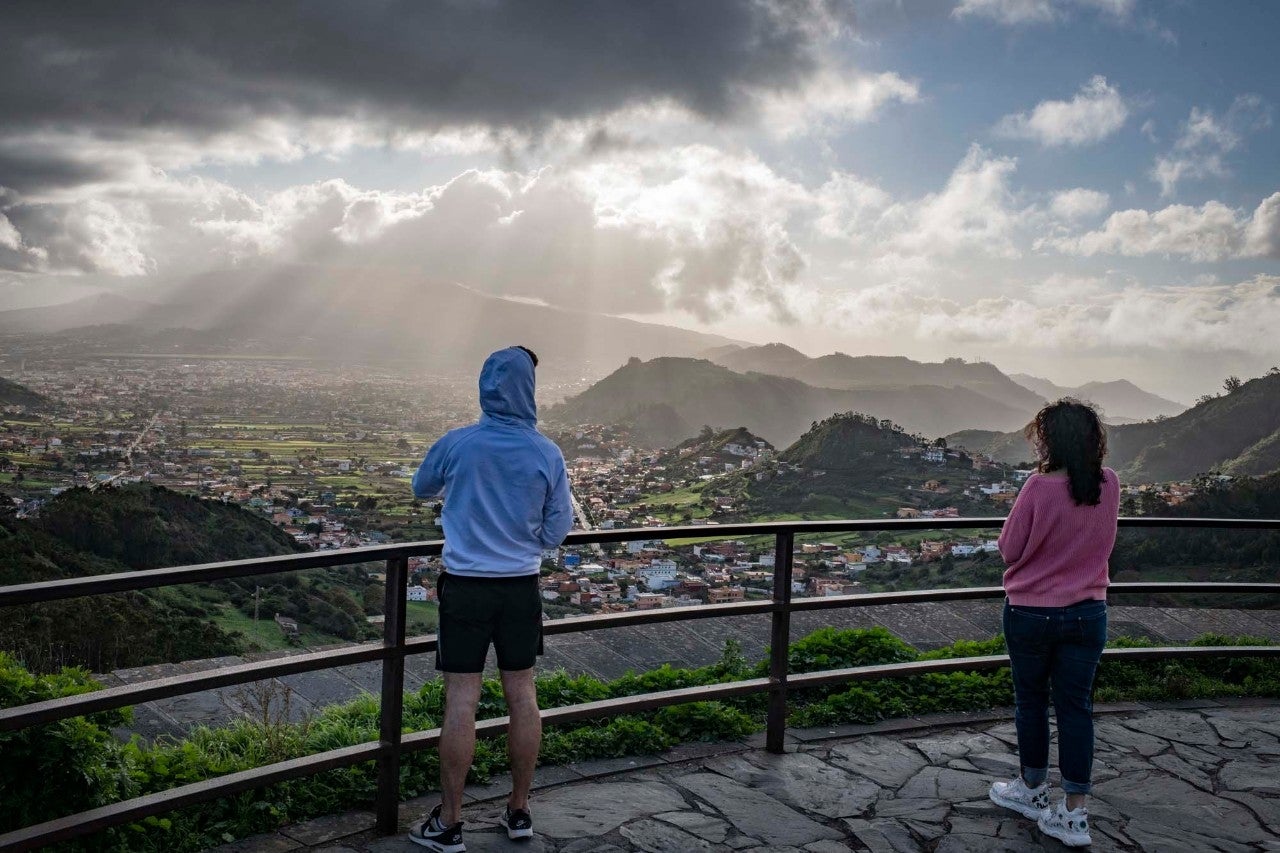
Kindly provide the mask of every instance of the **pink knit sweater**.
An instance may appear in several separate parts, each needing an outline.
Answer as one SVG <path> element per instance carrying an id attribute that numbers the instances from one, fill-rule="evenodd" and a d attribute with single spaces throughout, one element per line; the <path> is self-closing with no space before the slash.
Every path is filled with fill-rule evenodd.
<path id="1" fill-rule="evenodd" d="M 1043 607 L 1064 607 L 1086 600 L 1105 600 L 1109 579 L 1108 561 L 1116 538 L 1120 494 L 1118 476 L 1109 468 L 1105 468 L 1100 502 L 1097 506 L 1076 505 L 1072 498 L 1068 478 L 1033 474 L 1024 484 L 999 536 L 998 547 L 1007 567 L 1003 577 L 1003 585 L 1010 604 Z"/>

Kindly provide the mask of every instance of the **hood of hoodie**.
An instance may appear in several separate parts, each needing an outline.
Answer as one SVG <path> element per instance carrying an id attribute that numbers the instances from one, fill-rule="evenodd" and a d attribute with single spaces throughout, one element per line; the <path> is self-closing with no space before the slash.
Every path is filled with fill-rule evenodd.
<path id="1" fill-rule="evenodd" d="M 534 366 L 531 357 L 520 348 L 510 347 L 493 353 L 486 359 L 479 377 L 479 390 L 481 409 L 486 416 L 504 422 L 518 422 L 531 426 L 536 425 L 537 415 L 534 393 L 535 389 Z"/>

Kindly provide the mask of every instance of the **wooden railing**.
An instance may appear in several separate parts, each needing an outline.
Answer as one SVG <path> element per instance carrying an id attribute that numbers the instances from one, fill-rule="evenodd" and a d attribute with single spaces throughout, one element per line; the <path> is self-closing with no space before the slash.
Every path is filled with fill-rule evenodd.
<path id="1" fill-rule="evenodd" d="M 160 699 L 293 674 L 372 661 L 382 661 L 380 739 L 213 778 L 63 817 L 0 835 L 0 849 L 28 850 L 228 795 L 371 760 L 377 762 L 376 825 L 381 834 L 396 830 L 401 755 L 437 745 L 440 729 L 401 734 L 405 656 L 435 651 L 436 636 L 405 638 L 408 559 L 441 554 L 443 541 L 430 541 L 138 571 L 0 587 L 0 607 L 190 583 L 378 561 L 386 563 L 384 636 L 382 642 L 243 664 L 126 685 L 0 710 L 0 731 L 11 731 L 68 718 Z M 766 749 L 781 753 L 786 729 L 786 704 L 789 689 L 928 673 L 992 669 L 1007 665 L 1007 656 L 999 655 L 848 668 L 792 675 L 787 671 L 791 613 L 821 609 L 1003 597 L 1000 587 L 943 589 L 791 599 L 794 548 L 797 535 L 950 529 L 993 529 L 1002 526 L 1003 518 L 955 518 L 781 522 L 588 531 L 569 534 L 565 546 L 612 543 L 644 539 L 775 537 L 775 560 L 772 599 L 579 617 L 545 622 L 544 634 L 555 635 L 643 624 L 758 614 L 771 615 L 769 677 L 671 690 L 543 710 L 546 725 L 610 716 L 690 702 L 768 693 Z M 1280 583 L 1209 583 L 1119 583 L 1111 585 L 1111 594 L 1280 594 Z M 1141 660 L 1222 656 L 1280 656 L 1280 646 L 1197 647 L 1106 649 L 1105 659 Z M 1280 519 L 1259 520 L 1143 517 L 1120 519 L 1121 527 L 1229 528 L 1259 531 L 1280 529 Z M 505 732 L 508 718 L 482 720 L 477 727 L 481 736 Z"/>

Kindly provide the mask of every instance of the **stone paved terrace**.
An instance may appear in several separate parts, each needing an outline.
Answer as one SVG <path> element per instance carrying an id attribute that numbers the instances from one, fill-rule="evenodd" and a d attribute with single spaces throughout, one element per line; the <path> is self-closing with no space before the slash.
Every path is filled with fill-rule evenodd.
<path id="1" fill-rule="evenodd" d="M 1040 834 L 1032 822 L 992 805 L 986 795 L 990 780 L 1011 777 L 1017 764 L 1014 729 L 1007 709 L 979 715 L 944 715 L 888 721 L 877 725 L 791 731 L 785 756 L 761 751 L 759 738 L 739 743 L 686 745 L 659 757 L 610 760 L 540 770 L 531 804 L 539 836 L 525 843 L 510 842 L 495 824 L 507 790 L 504 779 L 469 788 L 464 814 L 468 852 L 521 851 L 528 853 L 596 853 L 760 850 L 775 853 L 832 853 L 861 849 L 877 853 L 1066 850 Z M 1092 801 L 1094 851 L 1280 851 L 1280 707 L 1272 702 L 1201 702 L 1099 706 L 1094 797 Z M 309 850 L 330 853 L 406 853 L 420 849 L 401 837 L 376 838 L 371 812 L 354 812 L 322 818 L 217 849 L 221 853 Z M 402 830 L 439 800 L 428 795 L 401 808 Z"/>
<path id="2" fill-rule="evenodd" d="M 547 637 L 546 654 L 538 666 L 544 671 L 562 668 L 573 674 L 591 674 L 603 679 L 615 679 L 629 670 L 646 671 L 666 663 L 686 667 L 706 665 L 719 659 L 726 638 L 739 639 L 749 661 L 764 658 L 769 636 L 769 616 L 713 618 Z M 792 639 L 798 639 L 828 624 L 842 629 L 882 626 L 916 648 L 927 650 L 959 640 L 987 639 L 1000 633 L 1000 602 L 993 600 L 878 606 L 793 614 Z M 1110 636 L 1146 637 L 1161 644 L 1182 644 L 1205 633 L 1260 636 L 1280 641 L 1280 610 L 1125 606 L 1122 599 L 1113 604 L 1109 617 Z M 179 735 L 197 725 L 221 725 L 237 714 L 236 688 L 226 688 L 136 705 L 132 730 L 148 738 L 163 734 Z M 299 674 L 277 679 L 292 690 L 292 713 L 300 717 L 332 703 L 349 701 L 366 693 L 378 693 L 380 682 L 380 664 L 372 663 Z M 229 657 L 118 670 L 98 677 L 107 687 L 246 662 L 245 658 Z M 426 681 L 435 677 L 433 654 L 406 658 L 405 689 L 415 691 Z M 255 654 L 246 658 L 256 660 L 273 655 Z"/>

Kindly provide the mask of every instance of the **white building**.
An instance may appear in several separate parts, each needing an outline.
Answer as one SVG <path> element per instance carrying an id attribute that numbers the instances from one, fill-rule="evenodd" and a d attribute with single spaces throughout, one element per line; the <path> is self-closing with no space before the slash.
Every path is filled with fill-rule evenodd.
<path id="1" fill-rule="evenodd" d="M 414 585 L 407 588 L 407 601 L 419 601 L 424 602 L 428 600 L 429 591 L 421 585 Z"/>
<path id="2" fill-rule="evenodd" d="M 677 585 L 677 571 L 675 565 L 670 561 L 661 561 L 655 560 L 653 565 L 636 571 L 637 576 L 649 590 L 655 591 L 664 589 Z"/>

